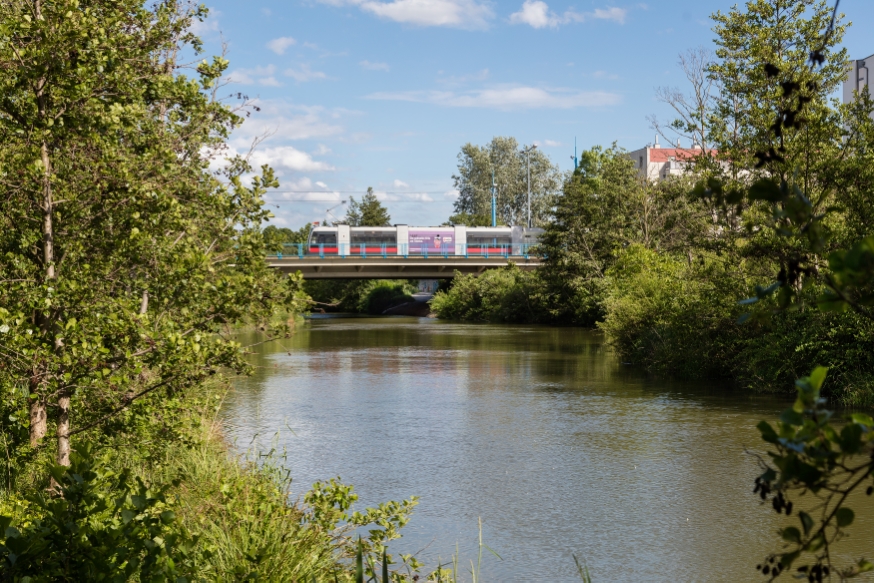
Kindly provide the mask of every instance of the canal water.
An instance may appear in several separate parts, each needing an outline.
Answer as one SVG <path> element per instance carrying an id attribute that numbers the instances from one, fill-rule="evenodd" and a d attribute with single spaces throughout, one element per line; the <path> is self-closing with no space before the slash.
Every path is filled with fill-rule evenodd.
<path id="1" fill-rule="evenodd" d="M 751 493 L 758 466 L 744 448 L 761 448 L 756 422 L 776 418 L 789 401 L 735 390 L 715 382 L 681 383 L 649 378 L 617 360 L 597 332 L 568 328 L 459 324 L 419 318 L 343 318 L 327 316 L 309 319 L 290 340 L 262 345 L 254 357 L 256 375 L 238 381 L 223 410 L 227 430 L 239 449 L 285 447 L 297 495 L 302 495 L 313 482 L 338 476 L 354 485 L 362 506 L 417 495 L 421 500 L 402 540 L 391 545 L 391 552 L 416 553 L 428 565 L 451 559 L 457 544 L 463 565 L 476 560 L 479 517 L 484 541 L 500 558 L 484 551 L 482 581 L 578 581 L 573 556 L 587 563 L 595 582 L 692 581 L 736 582 L 765 580 L 754 567 L 768 552 L 781 550 L 775 531 L 782 520 Z M 872 555 L 874 506 L 865 498 L 853 504 L 859 518 L 839 545 L 845 558 Z"/>

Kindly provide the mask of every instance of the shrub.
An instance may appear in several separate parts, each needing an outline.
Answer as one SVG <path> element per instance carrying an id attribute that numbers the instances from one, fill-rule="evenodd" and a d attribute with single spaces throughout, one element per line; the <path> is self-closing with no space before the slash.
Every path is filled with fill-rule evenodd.
<path id="1" fill-rule="evenodd" d="M 530 323 L 550 321 L 550 316 L 547 307 L 545 285 L 535 272 L 524 272 L 512 263 L 503 268 L 488 271 L 479 276 L 457 274 L 448 290 L 437 292 L 431 302 L 432 308 L 439 318 L 453 320 L 480 322 L 505 322 Z"/>
<path id="2" fill-rule="evenodd" d="M 358 312 L 374 315 L 380 315 L 390 308 L 406 303 L 415 301 L 411 294 L 417 290 L 410 282 L 389 280 L 370 280 L 363 289 L 357 306 Z"/>
<path id="3" fill-rule="evenodd" d="M 37 518 L 15 525 L 12 517 L 0 517 L 0 527 L 4 532 L 0 549 L 0 575 L 4 580 L 55 581 L 124 581 L 136 576 L 142 581 L 177 580 L 194 569 L 194 539 L 177 524 L 173 499 L 167 495 L 170 484 L 152 488 L 128 471 L 114 472 L 107 453 L 97 457 L 86 443 L 72 453 L 70 467 L 53 466 L 50 471 L 59 494 L 55 496 L 42 492 L 29 497 L 28 513 Z"/>

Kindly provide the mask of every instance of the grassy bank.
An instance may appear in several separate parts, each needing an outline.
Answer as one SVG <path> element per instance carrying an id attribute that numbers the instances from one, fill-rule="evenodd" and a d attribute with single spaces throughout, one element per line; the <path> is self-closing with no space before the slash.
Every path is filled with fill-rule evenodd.
<path id="1" fill-rule="evenodd" d="M 126 429 L 101 431 L 82 441 L 73 455 L 70 469 L 50 465 L 47 452 L 40 452 L 31 462 L 15 467 L 6 464 L 6 482 L 0 496 L 0 512 L 7 528 L 1 573 L 5 577 L 31 577 L 31 581 L 92 580 L 100 573 L 123 580 L 271 581 L 354 581 L 358 541 L 351 536 L 354 529 L 370 531 L 362 541 L 363 559 L 371 570 L 380 571 L 384 549 L 408 520 L 416 499 L 386 504 L 354 514 L 355 495 L 353 489 L 334 480 L 317 484 L 308 492 L 291 492 L 291 480 L 279 457 L 252 452 L 242 456 L 230 451 L 216 416 L 226 388 L 224 381 L 211 381 L 189 396 L 139 405 L 127 414 Z M 51 488 L 63 497 L 48 494 Z"/>

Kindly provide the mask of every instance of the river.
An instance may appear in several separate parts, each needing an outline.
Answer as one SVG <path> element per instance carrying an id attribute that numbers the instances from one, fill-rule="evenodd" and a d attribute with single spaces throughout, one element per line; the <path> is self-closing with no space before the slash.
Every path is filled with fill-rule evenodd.
<path id="1" fill-rule="evenodd" d="M 291 339 L 261 346 L 254 358 L 257 374 L 237 382 L 222 411 L 227 431 L 239 449 L 284 447 L 298 496 L 315 481 L 337 476 L 354 485 L 362 506 L 417 495 L 421 500 L 402 540 L 391 544 L 391 552 L 416 552 L 429 565 L 450 559 L 457 545 L 464 563 L 477 557 L 478 518 L 482 518 L 483 541 L 502 558 L 484 552 L 482 581 L 578 581 L 572 555 L 586 561 L 596 583 L 658 581 L 765 581 L 754 567 L 768 552 L 780 550 L 775 530 L 782 520 L 751 493 L 757 464 L 743 449 L 761 447 L 755 425 L 760 419 L 776 419 L 788 399 L 750 394 L 715 382 L 681 383 L 649 378 L 617 360 L 597 332 L 568 328 L 458 324 L 420 318 L 341 318 L 328 316 L 309 319 Z M 867 499 L 854 505 L 859 517 L 840 546 L 845 556 L 871 556 L 874 505 Z"/>

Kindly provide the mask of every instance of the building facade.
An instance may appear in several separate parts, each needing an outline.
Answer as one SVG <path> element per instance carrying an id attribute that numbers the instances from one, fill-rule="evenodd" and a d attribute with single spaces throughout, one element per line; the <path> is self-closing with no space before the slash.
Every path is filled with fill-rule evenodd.
<path id="1" fill-rule="evenodd" d="M 874 54 L 864 59 L 851 61 L 848 69 L 848 74 L 843 83 L 843 103 L 847 104 L 853 101 L 855 92 L 861 93 L 866 90 L 874 98 L 874 93 L 871 92 L 870 85 L 869 69 L 874 67 Z M 872 118 L 874 118 L 874 112 L 872 112 Z"/>
<path id="2" fill-rule="evenodd" d="M 676 146 L 662 147 L 657 135 L 653 144 L 628 153 L 628 157 L 634 162 L 640 176 L 652 181 L 661 181 L 673 176 L 683 175 L 687 172 L 690 160 L 702 154 L 702 149 L 697 144 L 690 148 L 682 148 L 679 139 Z M 708 153 L 715 153 L 715 150 L 708 150 Z"/>

